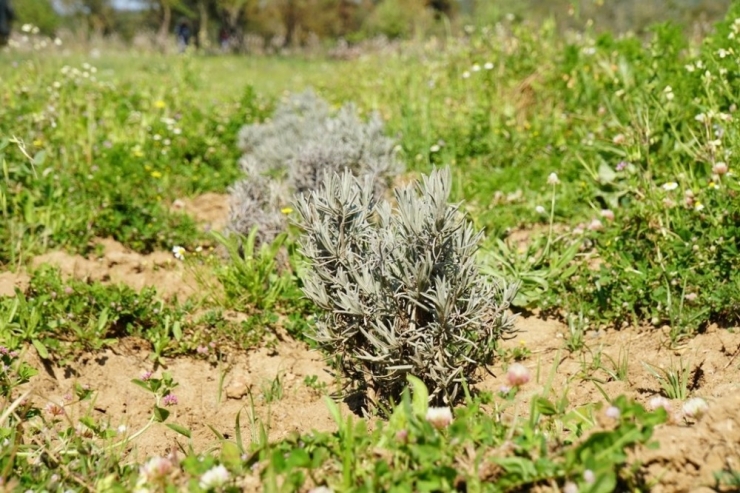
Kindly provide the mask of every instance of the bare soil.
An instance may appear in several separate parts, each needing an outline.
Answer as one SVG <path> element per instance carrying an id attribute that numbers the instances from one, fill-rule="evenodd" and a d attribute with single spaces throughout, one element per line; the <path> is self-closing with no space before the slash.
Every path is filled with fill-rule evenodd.
<path id="1" fill-rule="evenodd" d="M 607 401 L 623 394 L 644 403 L 660 393 L 660 384 L 644 365 L 667 368 L 690 365 L 690 395 L 706 398 L 711 411 L 696 423 L 679 422 L 660 426 L 654 435 L 661 448 L 634 451 L 631 458 L 643 464 L 643 469 L 655 492 L 711 491 L 716 471 L 740 468 L 740 334 L 714 327 L 688 341 L 678 350 L 668 349 L 665 330 L 632 328 L 586 333 L 586 350 L 571 354 L 564 348 L 568 328 L 561 323 L 532 316 L 518 320 L 516 337 L 503 342 L 503 348 L 527 347 L 532 353 L 523 363 L 532 371 L 533 379 L 516 398 L 519 404 L 511 410 L 510 419 L 528 412 L 528 401 L 549 386 L 553 402 L 565 394 L 571 408 Z M 151 416 L 153 397 L 130 381 L 153 369 L 155 377 L 168 370 L 180 385 L 175 390 L 179 403 L 169 408 L 172 413 L 170 420 L 192 430 L 192 447 L 204 451 L 217 446 L 218 441 L 210 426 L 228 438 L 234 435 L 235 417 L 241 412 L 241 434 L 248 443 L 261 426 L 267 426 L 270 440 L 279 440 L 294 432 L 336 429 L 321 395 L 303 382 L 314 374 L 333 391 L 333 381 L 320 355 L 290 338 L 279 338 L 277 345 L 243 352 L 233 351 L 219 365 L 202 358 L 185 357 L 167 360 L 166 368 L 155 368 L 148 357 L 151 352 L 148 342 L 129 337 L 99 354 L 85 354 L 66 367 L 45 364 L 30 347 L 25 357 L 42 372 L 30 382 L 38 405 L 67 403 L 75 382 L 88 386 L 97 392 L 92 413 L 108 421 L 113 429 L 125 424 L 128 434 L 142 428 Z M 102 240 L 103 254 L 94 259 L 53 252 L 34 259 L 33 265 L 48 263 L 58 265 L 66 275 L 127 284 L 136 289 L 153 284 L 163 297 L 188 297 L 198 294 L 198 284 L 194 276 L 168 252 L 139 255 L 110 240 Z M 155 425 L 137 439 L 129 452 L 131 461 L 169 452 L 188 440 L 165 426 Z M 180 203 L 176 206 L 195 215 L 206 227 L 221 228 L 228 209 L 227 197 L 210 194 Z M 477 388 L 497 392 L 506 383 L 503 362 L 496 363 Z M 24 273 L 0 273 L 0 295 L 12 296 L 14 285 L 24 289 L 29 279 Z M 626 380 L 617 380 L 607 372 L 625 355 L 629 360 Z M 88 408 L 69 403 L 65 409 L 71 417 Z M 244 489 L 259 490 L 259 483 L 244 483 Z"/>

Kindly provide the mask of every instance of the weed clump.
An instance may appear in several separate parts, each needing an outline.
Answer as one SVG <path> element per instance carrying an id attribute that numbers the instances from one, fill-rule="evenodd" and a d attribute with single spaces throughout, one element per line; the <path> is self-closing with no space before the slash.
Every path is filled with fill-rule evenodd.
<path id="1" fill-rule="evenodd" d="M 244 153 L 240 165 L 247 177 L 232 187 L 229 230 L 246 236 L 256 225 L 259 243 L 272 241 L 287 226 L 286 207 L 294 194 L 315 191 L 327 177 L 334 173 L 349 170 L 353 175 L 371 177 L 375 193 L 381 194 L 389 187 L 391 178 L 402 171 L 402 166 L 395 156 L 395 142 L 384 135 L 384 125 L 378 115 L 372 115 L 366 123 L 358 119 L 356 109 L 351 103 L 344 106 L 333 115 L 327 103 L 316 96 L 313 92 L 307 91 L 290 98 L 276 109 L 271 122 L 244 126 L 239 135 L 239 144 Z"/>
<path id="2" fill-rule="evenodd" d="M 317 321 L 313 336 L 320 348 L 330 354 L 334 364 L 350 381 L 356 391 L 367 392 L 368 407 L 398 402 L 410 373 L 422 380 L 430 390 L 430 402 L 453 403 L 461 397 L 463 382 L 474 383 L 476 368 L 492 362 L 498 340 L 513 329 L 514 318 L 506 312 L 516 292 L 516 285 L 505 286 L 490 282 L 480 274 L 474 257 L 481 236 L 463 216 L 458 205 L 448 205 L 451 183 L 450 171 L 446 169 L 423 177 L 421 183 L 395 190 L 395 209 L 388 201 L 375 199 L 372 177 L 355 178 L 348 172 L 333 175 L 319 190 L 300 196 L 295 204 L 303 231 L 300 248 L 310 264 L 303 277 L 304 293 L 325 312 Z"/>

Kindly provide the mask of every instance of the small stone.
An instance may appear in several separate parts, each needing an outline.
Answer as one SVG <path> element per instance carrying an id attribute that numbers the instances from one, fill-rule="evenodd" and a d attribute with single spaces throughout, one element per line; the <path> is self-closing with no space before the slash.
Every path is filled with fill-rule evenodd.
<path id="1" fill-rule="evenodd" d="M 246 395 L 249 390 L 249 386 L 243 381 L 239 380 L 235 380 L 226 387 L 225 391 L 227 398 L 232 399 L 240 399 Z"/>

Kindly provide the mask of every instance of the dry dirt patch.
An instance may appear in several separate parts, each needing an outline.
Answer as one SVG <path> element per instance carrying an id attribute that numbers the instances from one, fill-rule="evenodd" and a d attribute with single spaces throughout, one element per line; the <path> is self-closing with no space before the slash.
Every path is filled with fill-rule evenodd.
<path id="1" fill-rule="evenodd" d="M 45 264 L 57 266 L 63 275 L 78 279 L 125 284 L 137 291 L 149 286 L 156 287 L 158 294 L 165 299 L 170 299 L 176 296 L 180 299 L 187 298 L 199 292 L 200 287 L 194 271 L 185 267 L 183 263 L 176 260 L 171 252 L 155 252 L 145 255 L 131 251 L 113 239 L 100 239 L 99 243 L 103 251 L 101 255 L 85 257 L 61 251 L 50 252 L 34 258 L 30 264 L 35 268 Z"/>
<path id="2" fill-rule="evenodd" d="M 531 398 L 540 393 L 551 379 L 553 401 L 565 393 L 571 408 L 606 400 L 599 387 L 612 399 L 622 394 L 644 403 L 661 390 L 659 384 L 641 362 L 666 366 L 682 358 L 692 364 L 692 395 L 704 397 L 709 402 L 710 412 L 697 423 L 666 424 L 656 429 L 655 438 L 662 444 L 658 450 L 636 450 L 632 457 L 645 465 L 644 472 L 655 485 L 653 492 L 690 491 L 713 483 L 713 474 L 723 469 L 740 469 L 740 382 L 736 357 L 740 351 L 740 335 L 723 330 L 711 330 L 692 339 L 679 352 L 665 348 L 666 335 L 659 330 L 632 329 L 594 333 L 586 336 L 589 351 L 571 354 L 563 348 L 567 327 L 557 322 L 530 317 L 518 321 L 516 337 L 504 342 L 504 347 L 528 346 L 533 353 L 524 363 L 536 376 L 517 397 L 518 404 L 511 412 L 526 416 Z M 180 385 L 175 391 L 180 403 L 172 408 L 171 420 L 192 430 L 194 449 L 205 451 L 219 445 L 208 424 L 229 437 L 234 437 L 235 416 L 241 411 L 242 435 L 247 442 L 256 430 L 250 423 L 250 394 L 254 399 L 254 411 L 259 423 L 269 425 L 271 440 L 279 440 L 293 432 L 307 433 L 313 430 L 329 431 L 336 429 L 322 397 L 304 383 L 305 377 L 315 375 L 331 388 L 332 382 L 320 355 L 298 342 L 283 339 L 275 347 L 228 354 L 227 361 L 219 366 L 203 360 L 184 357 L 168 360 L 167 368 Z M 116 427 L 124 423 L 130 431 L 140 428 L 151 416 L 153 397 L 130 382 L 152 367 L 148 343 L 128 337 L 103 353 L 86 355 L 64 368 L 47 366 L 32 382 L 39 406 L 51 401 L 62 404 L 76 382 L 88 385 L 97 392 L 93 414 Z M 132 460 L 165 453 L 188 440 L 163 426 L 155 426 L 137 440 L 131 452 Z M 615 358 L 627 351 L 629 356 L 627 381 L 611 380 L 603 373 L 584 373 L 583 361 L 587 361 L 600 351 Z M 491 370 L 496 375 L 485 378 L 478 388 L 496 392 L 506 381 L 502 365 L 499 361 Z M 266 402 L 266 391 L 277 377 L 283 388 L 282 398 Z M 69 406 L 70 415 L 82 412 L 78 407 Z M 31 363 L 40 369 L 43 365 L 37 359 Z M 342 404 L 344 414 L 351 412 Z"/>
<path id="3" fill-rule="evenodd" d="M 173 389 L 179 404 L 168 408 L 172 413 L 168 420 L 186 427 L 192 431 L 192 443 L 196 451 L 205 451 L 219 444 L 209 425 L 228 437 L 234 438 L 235 417 L 241 412 L 241 433 L 248 444 L 253 432 L 258 434 L 259 428 L 252 429 L 249 417 L 253 410 L 258 422 L 268 427 L 270 440 L 279 440 L 296 431 L 307 432 L 313 429 L 324 431 L 334 429 L 334 423 L 321 396 L 303 383 L 306 376 L 317 375 L 319 381 L 331 385 L 331 379 L 319 354 L 296 342 L 284 342 L 275 348 L 230 355 L 227 361 L 217 366 L 205 360 L 184 357 L 168 360 L 167 367 L 154 370 L 154 377 L 160 377 L 163 370 L 169 371 L 179 386 Z M 153 396 L 130 381 L 153 369 L 148 357 L 150 353 L 148 342 L 126 337 L 117 345 L 98 354 L 84 354 L 66 367 L 42 364 L 34 354 L 29 362 L 41 371 L 30 383 L 36 403 L 42 407 L 51 401 L 63 406 L 73 394 L 74 384 L 86 385 L 95 391 L 93 417 L 103 421 L 109 420 L 111 429 L 124 425 L 130 434 L 144 426 L 152 414 Z M 139 461 L 156 454 L 165 454 L 176 448 L 176 442 L 187 445 L 187 439 L 158 423 L 133 442 L 130 458 Z M 282 396 L 268 403 L 265 391 L 277 377 L 281 380 Z M 89 403 L 70 405 L 65 409 L 70 416 L 77 416 L 86 411 Z M 255 404 L 251 407 L 250 392 Z"/>
<path id="4" fill-rule="evenodd" d="M 230 196 L 226 194 L 209 193 L 204 194 L 193 198 L 179 199 L 172 204 L 172 210 L 183 212 L 194 218 L 197 222 L 201 223 L 206 230 L 222 230 L 226 225 L 228 216 Z"/>
<path id="5" fill-rule="evenodd" d="M 5 296 L 15 296 L 15 287 L 19 288 L 21 291 L 25 291 L 31 278 L 26 273 L 20 272 L 8 272 L 10 271 L 0 273 L 0 297 Z"/>
<path id="6" fill-rule="evenodd" d="M 503 343 L 503 347 L 510 348 L 525 345 L 533 354 L 523 363 L 531 370 L 534 378 L 517 397 L 518 405 L 511 411 L 520 415 L 528 413 L 530 400 L 541 393 L 551 379 L 552 385 L 550 399 L 554 401 L 565 394 L 571 408 L 599 402 L 608 403 L 599 387 L 612 399 L 623 394 L 647 405 L 650 399 L 660 393 L 660 384 L 643 363 L 659 368 L 678 368 L 681 364 L 690 366 L 690 395 L 705 398 L 711 411 L 696 423 L 665 424 L 656 429 L 654 437 L 661 445 L 658 450 L 640 449 L 632 457 L 645 465 L 644 470 L 648 480 L 654 482 L 653 492 L 699 491 L 715 484 L 714 474 L 722 470 L 740 470 L 740 334 L 713 327 L 689 340 L 678 351 L 667 348 L 668 333 L 657 329 L 630 328 L 618 331 L 600 331 L 586 334 L 587 351 L 571 354 L 563 348 L 568 328 L 559 322 L 532 317 L 518 321 L 516 337 Z M 627 354 L 628 362 L 627 380 L 623 381 L 611 379 L 603 370 L 590 373 L 584 371 L 600 352 L 603 366 L 611 368 L 609 357 L 615 361 Z M 500 361 L 491 369 L 495 376 L 486 377 L 479 388 L 497 392 L 507 381 Z M 674 400 L 672 410 L 679 411 L 683 403 Z"/>

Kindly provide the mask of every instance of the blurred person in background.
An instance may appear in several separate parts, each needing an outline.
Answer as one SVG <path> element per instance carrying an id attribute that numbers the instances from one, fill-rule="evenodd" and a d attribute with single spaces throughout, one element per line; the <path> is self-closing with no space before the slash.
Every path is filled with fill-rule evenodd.
<path id="1" fill-rule="evenodd" d="M 5 46 L 7 43 L 10 36 L 11 24 L 15 17 L 14 13 L 9 0 L 0 0 L 0 47 Z"/>
<path id="2" fill-rule="evenodd" d="M 192 32 L 189 24 L 187 20 L 181 20 L 178 24 L 176 31 L 180 52 L 184 52 L 188 46 Z"/>

